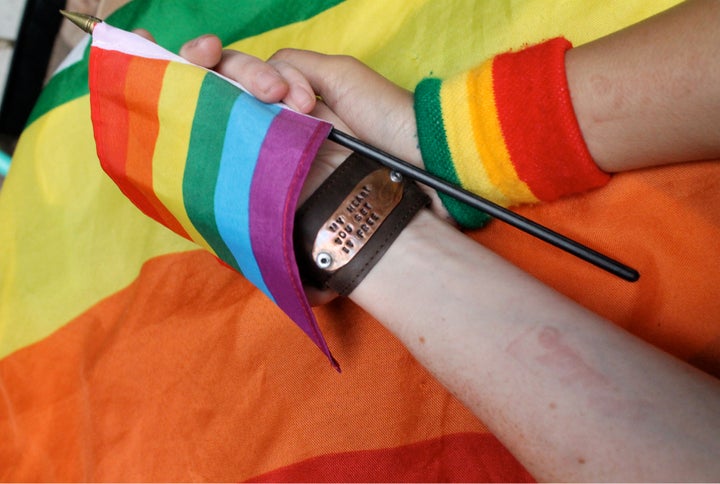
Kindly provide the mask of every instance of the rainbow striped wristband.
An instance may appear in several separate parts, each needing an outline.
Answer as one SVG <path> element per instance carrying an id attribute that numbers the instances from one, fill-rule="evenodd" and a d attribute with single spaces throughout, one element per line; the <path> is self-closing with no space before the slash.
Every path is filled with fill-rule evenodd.
<path id="1" fill-rule="evenodd" d="M 427 78 L 418 83 L 415 93 L 415 107 L 420 148 L 427 169 L 432 173 L 503 206 L 554 200 L 563 196 L 582 192 L 606 184 L 611 176 L 599 169 L 590 156 L 573 110 L 565 72 L 565 52 L 572 46 L 565 38 L 556 38 L 518 51 L 501 54 L 466 72 L 446 80 Z M 439 195 L 450 213 L 462 227 L 479 228 L 489 220 L 489 216 L 444 194 Z"/>

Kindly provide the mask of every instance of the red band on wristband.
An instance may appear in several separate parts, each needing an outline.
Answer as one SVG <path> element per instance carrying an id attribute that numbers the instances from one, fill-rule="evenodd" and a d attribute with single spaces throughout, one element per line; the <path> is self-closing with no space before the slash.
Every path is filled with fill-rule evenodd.
<path id="1" fill-rule="evenodd" d="M 557 38 L 519 51 L 496 56 L 493 63 L 493 83 L 496 106 L 504 140 L 519 178 L 524 181 L 539 200 L 548 201 L 601 186 L 608 182 L 610 176 L 599 169 L 592 159 L 582 136 L 572 105 L 565 70 L 565 52 L 572 46 L 565 38 Z"/>

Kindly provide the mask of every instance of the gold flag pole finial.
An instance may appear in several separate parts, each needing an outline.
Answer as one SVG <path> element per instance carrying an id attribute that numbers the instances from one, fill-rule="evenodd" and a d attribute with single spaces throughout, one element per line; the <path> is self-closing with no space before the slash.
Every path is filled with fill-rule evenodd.
<path id="1" fill-rule="evenodd" d="M 76 12 L 70 12 L 63 10 L 59 12 L 74 24 L 87 33 L 92 34 L 94 27 L 99 23 L 103 21 L 96 17 L 89 15 Z"/>

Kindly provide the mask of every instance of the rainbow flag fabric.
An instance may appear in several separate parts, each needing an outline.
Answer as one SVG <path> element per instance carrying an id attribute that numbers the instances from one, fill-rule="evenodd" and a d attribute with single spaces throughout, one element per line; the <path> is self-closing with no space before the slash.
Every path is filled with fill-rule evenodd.
<path id="1" fill-rule="evenodd" d="M 130 200 L 148 216 L 180 235 L 207 249 L 225 263 L 242 274 L 290 316 L 336 366 L 303 290 L 293 250 L 292 231 L 297 200 L 310 166 L 331 128 L 330 124 L 319 119 L 297 113 L 281 106 L 262 103 L 231 81 L 210 70 L 192 65 L 180 57 L 137 35 L 113 27 L 103 22 L 94 28 L 89 61 L 89 85 L 92 122 L 99 160 L 104 170 Z"/>
<path id="2" fill-rule="evenodd" d="M 525 482 L 534 480 L 521 463 L 372 316 L 344 298 L 313 310 L 319 327 L 343 372 L 336 372 L 316 346 L 258 286 L 227 263 L 219 263 L 212 237 L 198 229 L 208 246 L 186 239 L 141 212 L 101 168 L 94 137 L 88 79 L 91 49 L 86 38 L 50 79 L 21 137 L 0 194 L 0 480 L 10 482 L 288 482 Z M 720 378 L 720 257 L 716 256 L 720 230 L 720 162 L 710 161 L 616 175 L 605 187 L 574 197 L 516 209 L 523 215 L 633 264 L 643 275 L 636 284 L 628 284 L 497 222 L 467 235 L 623 329 Z M 501 53 L 562 35 L 577 46 L 660 12 L 680 0 L 589 0 L 581 2 L 549 2 L 545 0 L 408 0 L 390 3 L 373 0 L 254 1 L 134 0 L 106 16 L 107 24 L 125 30 L 147 28 L 161 45 L 175 54 L 187 39 L 209 32 L 217 33 L 226 47 L 266 58 L 284 46 L 355 56 L 409 91 L 427 76 L 448 79 Z M 181 187 L 162 188 L 168 181 L 154 177 L 137 195 L 164 221 L 174 219 L 193 239 L 193 227 L 168 199 L 180 200 Z M 191 76 L 188 67 L 170 63 L 165 69 Z M 164 140 L 160 129 L 155 149 Z"/>

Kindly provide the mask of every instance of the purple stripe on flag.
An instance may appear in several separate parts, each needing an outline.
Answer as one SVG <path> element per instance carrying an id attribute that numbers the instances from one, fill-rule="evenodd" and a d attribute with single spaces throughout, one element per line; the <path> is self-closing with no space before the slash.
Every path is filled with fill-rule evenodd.
<path id="1" fill-rule="evenodd" d="M 316 319 L 304 294 L 293 250 L 292 230 L 298 197 L 310 167 L 322 142 L 326 139 L 331 128 L 330 124 L 284 109 L 272 122 L 261 148 L 251 187 L 249 210 L 250 235 L 253 251 L 264 280 L 279 307 L 303 330 L 328 357 L 333 365 L 337 366 L 318 327 Z M 277 194 L 286 194 L 284 199 Z"/>

